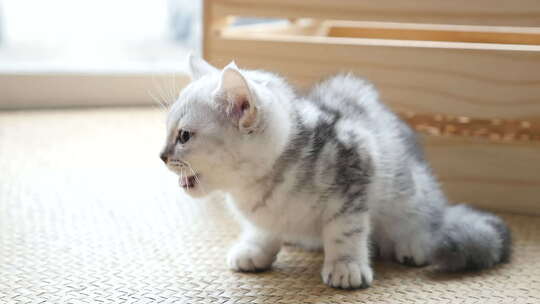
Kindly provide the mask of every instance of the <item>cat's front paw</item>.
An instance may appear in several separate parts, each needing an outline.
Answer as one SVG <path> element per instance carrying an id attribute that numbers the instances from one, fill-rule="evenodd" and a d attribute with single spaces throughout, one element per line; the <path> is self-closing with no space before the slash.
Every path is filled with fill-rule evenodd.
<path id="1" fill-rule="evenodd" d="M 258 272 L 268 270 L 276 259 L 276 253 L 272 252 L 265 252 L 261 247 L 256 244 L 242 242 L 234 245 L 230 250 L 228 254 L 228 262 L 229 268 L 235 271 L 250 272 Z"/>
<path id="2" fill-rule="evenodd" d="M 373 272 L 369 264 L 359 262 L 350 258 L 342 258 L 334 261 L 325 262 L 322 272 L 322 278 L 324 283 L 332 287 L 346 289 L 368 288 L 371 284 L 373 279 Z"/>

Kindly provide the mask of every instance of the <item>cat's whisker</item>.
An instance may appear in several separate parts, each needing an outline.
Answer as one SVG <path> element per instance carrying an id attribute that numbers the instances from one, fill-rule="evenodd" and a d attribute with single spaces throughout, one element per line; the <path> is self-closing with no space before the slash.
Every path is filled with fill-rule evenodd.
<path id="1" fill-rule="evenodd" d="M 180 90 L 179 86 L 176 79 L 176 74 L 173 74 L 173 84 L 174 94 L 175 100 L 179 94 Z"/>
<path id="2" fill-rule="evenodd" d="M 159 104 L 160 104 L 162 108 L 166 111 L 168 110 L 168 105 L 167 101 L 160 92 L 159 92 L 155 82 L 154 83 L 155 87 L 154 89 L 156 93 L 160 96 L 155 96 L 157 95 L 153 94 L 151 90 L 148 90 L 149 95 Z M 152 78 L 154 82 L 154 78 L 152 76 Z"/>
<path id="3" fill-rule="evenodd" d="M 168 97 L 167 96 L 166 92 L 162 85 L 159 82 L 153 75 L 152 77 L 152 81 L 157 93 L 158 93 L 161 98 L 163 106 L 168 109 L 171 103 Z"/>
<path id="4" fill-rule="evenodd" d="M 163 78 L 161 89 L 162 87 L 163 95 L 169 104 L 172 99 L 171 95 L 169 82 L 170 76 L 167 76 Z"/>
<path id="5" fill-rule="evenodd" d="M 170 88 L 170 99 L 173 104 L 175 100 L 176 100 L 178 95 L 178 91 L 176 81 L 176 75 L 173 71 L 172 76 L 172 82 Z"/>
<path id="6" fill-rule="evenodd" d="M 174 72 L 172 72 L 171 77 L 168 78 L 173 82 L 169 83 L 168 93 L 169 91 L 168 97 L 170 104 L 174 103 L 176 101 L 178 94 L 178 92 L 176 82 L 176 73 Z"/>
<path id="7" fill-rule="evenodd" d="M 159 95 L 158 97 L 160 98 L 156 98 L 154 94 L 152 93 L 151 93 L 155 100 L 161 105 L 166 108 L 165 100 L 164 100 L 162 95 L 158 92 L 158 87 L 157 82 L 155 78 L 155 75 L 152 75 L 152 82 L 154 87 L 153 90 Z"/>
<path id="8" fill-rule="evenodd" d="M 149 90 L 147 92 L 155 103 L 159 106 L 160 110 L 163 110 L 165 113 L 167 110 L 167 109 L 161 101 Z"/>
<path id="9" fill-rule="evenodd" d="M 184 163 L 188 165 L 188 167 L 191 171 L 197 183 L 201 188 L 203 192 L 203 194 L 207 194 L 206 190 L 198 177 L 198 175 L 195 170 L 194 170 L 192 166 L 188 161 L 184 161 Z"/>
<path id="10" fill-rule="evenodd" d="M 201 188 L 204 195 L 208 194 L 207 193 L 207 192 L 203 185 L 198 176 L 195 172 L 191 167 L 190 165 L 190 168 L 194 175 L 194 177 L 197 183 Z"/>
<path id="11" fill-rule="evenodd" d="M 182 183 L 184 178 L 184 167 L 180 167 L 180 183 Z M 189 187 L 186 187 L 185 189 L 188 193 L 189 191 Z"/>
<path id="12" fill-rule="evenodd" d="M 159 90 L 160 94 L 162 97 L 163 102 L 165 106 L 166 107 L 168 108 L 170 103 L 169 98 L 167 95 L 166 90 L 166 89 L 161 86 L 159 86 Z"/>

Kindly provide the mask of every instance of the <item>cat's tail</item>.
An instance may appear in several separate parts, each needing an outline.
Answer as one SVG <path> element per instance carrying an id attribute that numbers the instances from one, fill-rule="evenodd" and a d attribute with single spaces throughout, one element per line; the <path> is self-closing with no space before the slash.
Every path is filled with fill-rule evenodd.
<path id="1" fill-rule="evenodd" d="M 491 267 L 499 263 L 508 262 L 511 254 L 511 234 L 506 224 L 498 217 L 494 215 L 476 210 L 464 205 L 454 205 L 446 208 L 441 228 L 437 237 L 433 253 L 432 260 L 433 264 L 440 270 L 445 271 L 479 270 Z"/>

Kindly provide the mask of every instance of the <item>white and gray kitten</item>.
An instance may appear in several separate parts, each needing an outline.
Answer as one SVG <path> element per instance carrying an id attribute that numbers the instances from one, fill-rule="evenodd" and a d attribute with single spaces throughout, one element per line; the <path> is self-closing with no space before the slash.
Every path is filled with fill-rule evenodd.
<path id="1" fill-rule="evenodd" d="M 368 82 L 350 75 L 335 76 L 319 84 L 306 95 L 297 95 L 282 78 L 268 72 L 240 70 L 233 62 L 220 71 L 200 58 L 190 56 L 190 67 L 193 80 L 182 92 L 177 102 L 172 105 L 167 122 L 167 140 L 161 156 L 169 168 L 180 176 L 180 184 L 190 196 L 198 197 L 217 191 L 228 193 L 230 205 L 242 223 L 243 235 L 230 251 L 228 261 L 231 268 L 240 271 L 258 271 L 270 268 L 284 242 L 324 249 L 323 281 L 330 286 L 342 288 L 365 288 L 373 282 L 373 272 L 369 262 L 372 254 L 410 265 L 433 264 L 442 270 L 453 271 L 487 268 L 508 260 L 510 253 L 510 232 L 502 220 L 491 214 L 477 211 L 463 205 L 449 206 L 426 161 L 413 131 L 378 100 L 377 92 Z"/>

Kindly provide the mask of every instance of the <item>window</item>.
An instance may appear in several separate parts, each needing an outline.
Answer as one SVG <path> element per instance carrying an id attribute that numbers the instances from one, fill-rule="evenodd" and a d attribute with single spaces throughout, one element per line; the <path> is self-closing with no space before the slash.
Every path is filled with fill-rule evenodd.
<path id="1" fill-rule="evenodd" d="M 172 85 L 178 88 L 185 77 L 183 71 L 186 54 L 191 51 L 199 52 L 200 46 L 200 1 L 186 0 L 52 0 L 45 1 L 32 0 L 0 0 L 0 90 L 4 92 L 0 98 L 0 108 L 5 108 L 123 104 L 148 104 L 152 99 L 150 90 L 159 95 L 161 90 Z"/>

